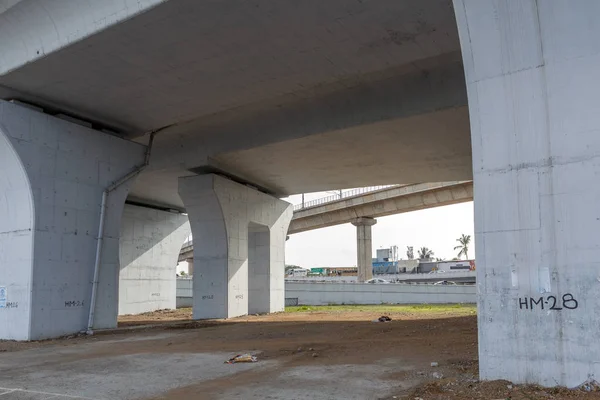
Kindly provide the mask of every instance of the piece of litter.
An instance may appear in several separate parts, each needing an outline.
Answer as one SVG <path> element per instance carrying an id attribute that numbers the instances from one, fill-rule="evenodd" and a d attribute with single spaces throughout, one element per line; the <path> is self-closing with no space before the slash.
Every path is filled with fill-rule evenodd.
<path id="1" fill-rule="evenodd" d="M 431 367 L 437 367 L 439 365 L 438 362 L 431 362 Z"/>
<path id="2" fill-rule="evenodd" d="M 314 348 L 309 348 L 309 351 L 314 351 Z"/>
<path id="3" fill-rule="evenodd" d="M 579 386 L 580 389 L 587 392 L 595 392 L 600 391 L 600 382 L 599 384 L 596 380 L 590 379 L 585 382 Z"/>
<path id="4" fill-rule="evenodd" d="M 513 389 L 513 385 L 507 385 L 507 388 L 510 389 L 508 390 Z"/>
<path id="5" fill-rule="evenodd" d="M 313 357 L 318 357 L 318 354 L 317 353 L 313 353 L 312 356 Z"/>
<path id="6" fill-rule="evenodd" d="M 388 316 L 382 316 L 377 319 L 371 321 L 374 322 L 389 322 L 393 320 Z"/>
<path id="7" fill-rule="evenodd" d="M 243 363 L 249 363 L 258 362 L 257 357 L 249 354 L 244 354 L 240 355 L 237 355 L 233 357 L 226 361 L 224 362 L 228 364 Z"/>
<path id="8" fill-rule="evenodd" d="M 437 379 L 441 379 L 443 378 L 443 374 L 440 373 L 436 371 L 432 374 L 433 378 Z"/>

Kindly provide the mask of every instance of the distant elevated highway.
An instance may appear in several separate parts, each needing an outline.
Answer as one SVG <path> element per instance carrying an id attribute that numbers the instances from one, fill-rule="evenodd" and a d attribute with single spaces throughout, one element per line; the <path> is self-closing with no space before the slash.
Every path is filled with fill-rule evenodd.
<path id="1" fill-rule="evenodd" d="M 288 230 L 289 235 L 355 221 L 360 218 L 375 218 L 413 211 L 461 203 L 473 200 L 473 181 L 455 181 L 453 182 L 431 183 L 424 183 L 408 185 L 396 185 L 378 188 L 366 192 L 359 190 L 348 192 L 340 198 L 323 202 L 316 200 L 301 206 L 296 204 L 292 221 Z M 182 248 L 179 257 L 179 261 L 193 258 L 193 242 L 186 242 Z"/>
<path id="2" fill-rule="evenodd" d="M 313 206 L 295 210 L 292 221 L 288 230 L 288 235 L 351 222 L 359 218 L 375 218 L 413 211 L 465 202 L 473 200 L 473 181 L 455 181 L 453 182 L 431 183 L 424 183 L 408 185 L 397 185 L 351 197 L 344 198 Z"/>

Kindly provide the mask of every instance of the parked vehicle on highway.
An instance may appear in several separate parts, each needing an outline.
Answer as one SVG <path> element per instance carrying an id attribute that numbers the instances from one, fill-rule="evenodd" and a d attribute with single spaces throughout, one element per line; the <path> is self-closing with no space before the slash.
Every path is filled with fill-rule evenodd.
<path id="1" fill-rule="evenodd" d="M 386 280 L 379 278 L 372 278 L 372 279 L 365 281 L 365 283 L 374 284 L 389 284 L 390 282 Z"/>
<path id="2" fill-rule="evenodd" d="M 436 285 L 457 285 L 456 282 L 443 280 L 444 281 L 439 281 L 433 284 Z"/>

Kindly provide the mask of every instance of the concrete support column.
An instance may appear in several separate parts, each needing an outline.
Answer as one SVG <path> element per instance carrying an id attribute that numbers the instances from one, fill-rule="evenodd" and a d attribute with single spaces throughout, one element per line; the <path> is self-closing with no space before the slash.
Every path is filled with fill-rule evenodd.
<path id="1" fill-rule="evenodd" d="M 190 233 L 190 229 L 187 216 L 145 207 L 130 205 L 125 205 L 122 220 L 120 244 L 119 315 L 136 314 L 162 309 L 176 309 L 176 269 L 178 257 L 183 243 Z"/>
<path id="2" fill-rule="evenodd" d="M 227 318 L 244 315 L 250 311 L 256 313 L 283 311 L 284 307 L 284 255 L 286 234 L 294 209 L 289 203 L 217 175 L 210 174 L 179 178 L 179 192 L 187 211 L 194 240 L 194 301 L 193 313 L 194 319 Z"/>
<path id="3" fill-rule="evenodd" d="M 100 216 L 101 195 L 105 188 L 143 163 L 145 147 L 8 102 L 0 101 L 0 339 L 29 340 L 49 338 L 79 332 L 87 328 Z M 121 215 L 128 188 L 126 183 L 110 194 L 107 201 L 103 251 L 101 255 L 95 327 L 116 326 L 119 268 L 119 232 Z"/>
<path id="4" fill-rule="evenodd" d="M 186 259 L 186 261 L 188 265 L 188 275 L 193 276 L 194 274 L 194 262 L 193 258 L 188 258 L 190 259 Z"/>
<path id="5" fill-rule="evenodd" d="M 358 282 L 364 282 L 373 278 L 372 267 L 372 229 L 371 227 L 377 223 L 375 218 L 362 217 L 354 220 L 352 224 L 357 227 L 357 265 L 358 273 L 357 278 Z"/>
<path id="6" fill-rule="evenodd" d="M 466 76 L 472 135 L 477 273 L 480 377 L 484 379 L 505 379 L 518 383 L 535 383 L 547 386 L 562 385 L 572 387 L 600 376 L 600 346 L 595 345 L 600 318 L 597 311 L 600 307 L 600 214 L 598 210 L 600 165 L 600 41 L 600 25 L 595 21 L 600 12 L 600 2 L 594 0 L 566 1 L 504 0 L 455 0 L 454 4 L 460 36 Z"/>

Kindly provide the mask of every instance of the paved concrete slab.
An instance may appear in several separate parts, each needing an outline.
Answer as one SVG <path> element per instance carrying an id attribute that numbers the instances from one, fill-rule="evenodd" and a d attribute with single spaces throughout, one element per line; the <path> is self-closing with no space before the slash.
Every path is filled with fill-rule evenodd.
<path id="1" fill-rule="evenodd" d="M 79 399 L 94 400 L 89 398 L 84 397 L 68 396 L 51 393 L 33 391 L 29 391 L 17 389 L 10 389 L 0 388 L 0 390 L 6 390 L 5 392 L 1 392 L 0 395 L 2 400 L 45 400 L 49 399 L 56 400 Z"/>
<path id="2" fill-rule="evenodd" d="M 212 394 L 207 398 L 240 399 L 261 399 L 265 398 L 286 399 L 326 399 L 335 398 L 362 399 L 398 388 L 398 383 L 384 379 L 386 375 L 394 372 L 411 370 L 412 366 L 400 359 L 382 360 L 374 364 L 356 365 L 351 364 L 335 365 L 296 366 L 291 368 L 283 368 L 276 360 L 263 360 L 259 363 L 229 365 L 224 363 L 231 353 L 176 353 L 152 352 L 116 355 L 110 351 L 110 347 L 147 340 L 150 346 L 154 343 L 183 340 L 187 337 L 186 333 L 175 332 L 167 334 L 154 334 L 93 342 L 89 341 L 73 346 L 51 346 L 16 352 L 0 354 L 0 400 L 64 400 L 68 399 L 115 400 L 166 398 L 179 398 L 177 391 L 187 387 L 197 396 L 196 388 L 201 392 L 203 388 L 211 389 L 211 381 L 226 379 L 248 379 L 243 385 L 231 385 L 231 389 Z M 259 379 L 260 375 L 270 375 L 276 379 Z"/>
<path id="3" fill-rule="evenodd" d="M 2 400 L 45 400 L 49 399 L 56 400 L 79 399 L 94 400 L 89 398 L 84 397 L 68 396 L 42 392 L 19 390 L 21 389 L 12 389 L 0 394 Z M 0 389 L 1 391 L 6 389 Z"/>
<path id="4" fill-rule="evenodd" d="M 270 382 L 259 382 L 240 388 L 236 388 L 225 393 L 221 398 L 226 399 L 304 399 L 319 400 L 340 399 L 355 400 L 378 398 L 383 394 L 394 389 L 398 390 L 399 385 L 382 378 L 387 374 L 404 370 L 408 371 L 412 368 L 396 358 L 393 363 L 386 365 L 376 364 L 358 365 L 350 364 L 319 366 L 299 366 L 282 372 L 277 379 Z M 412 382 L 407 382 L 404 387 L 408 388 Z M 336 384 L 336 382 L 343 382 L 343 384 Z"/>
<path id="5" fill-rule="evenodd" d="M 98 342 L 63 348 L 55 346 L 12 353 L 3 354 L 0 358 L 0 386 L 15 390 L 0 396 L 0 400 L 11 399 L 65 399 L 124 400 L 154 397 L 177 387 L 195 384 L 256 368 L 263 368 L 271 366 L 273 362 L 263 362 L 259 364 L 240 364 L 233 367 L 223 362 L 232 355 L 228 353 L 173 353 L 167 354 L 145 353 L 117 355 L 108 355 L 107 342 Z"/>

